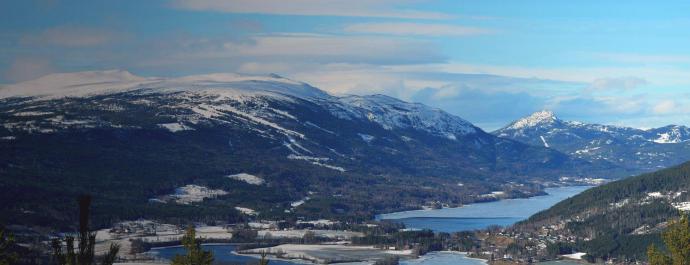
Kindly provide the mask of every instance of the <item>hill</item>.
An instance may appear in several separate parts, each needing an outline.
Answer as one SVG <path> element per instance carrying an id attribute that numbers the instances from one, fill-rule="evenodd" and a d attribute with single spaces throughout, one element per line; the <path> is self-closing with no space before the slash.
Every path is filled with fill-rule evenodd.
<path id="1" fill-rule="evenodd" d="M 169 78 L 141 78 L 125 71 L 106 71 L 57 74 L 0 88 L 0 188 L 1 222 L 56 227 L 71 223 L 73 199 L 80 193 L 94 194 L 95 224 L 103 226 L 119 220 L 154 218 L 175 222 L 190 220 L 238 221 L 253 218 L 370 218 L 374 213 L 409 209 L 440 202 L 453 205 L 498 198 L 485 196 L 493 191 L 506 191 L 506 198 L 539 195 L 543 184 L 562 184 L 561 177 L 576 179 L 607 176 L 616 168 L 571 157 L 552 149 L 529 145 L 489 134 L 461 118 L 434 108 L 381 95 L 336 97 L 307 84 L 275 75 L 257 76 L 217 74 Z"/>
<path id="2" fill-rule="evenodd" d="M 617 181 L 593 188 L 557 204 L 549 209 L 536 214 L 525 221 L 518 224 L 515 229 L 527 231 L 547 230 L 549 234 L 570 237 L 577 250 L 588 253 L 592 258 L 628 260 L 638 260 L 645 259 L 646 247 L 653 242 L 660 246 L 659 234 L 667 226 L 669 221 L 678 218 L 682 211 L 690 211 L 690 162 L 674 167 Z"/>

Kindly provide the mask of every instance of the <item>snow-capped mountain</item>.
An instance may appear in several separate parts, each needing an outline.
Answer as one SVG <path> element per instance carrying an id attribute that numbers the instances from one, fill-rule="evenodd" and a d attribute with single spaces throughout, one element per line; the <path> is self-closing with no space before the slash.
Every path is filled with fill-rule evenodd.
<path id="1" fill-rule="evenodd" d="M 335 114 L 342 118 L 365 118 L 380 125 L 385 129 L 413 129 L 426 131 L 432 134 L 454 140 L 458 137 L 477 133 L 479 129 L 470 123 L 456 116 L 451 115 L 439 109 L 431 108 L 425 105 L 418 103 L 409 103 L 384 95 L 372 95 L 370 96 L 350 96 L 338 98 L 346 107 L 340 111 L 336 110 Z"/>
<path id="2" fill-rule="evenodd" d="M 573 121 L 566 121 L 559 119 L 552 111 L 540 111 L 516 121 L 503 128 L 492 133 L 497 136 L 535 145 L 539 145 L 552 148 L 573 156 L 591 161 L 607 161 L 613 164 L 629 169 L 633 173 L 647 172 L 681 163 L 690 159 L 690 128 L 683 126 L 671 125 L 659 128 L 644 130 L 635 128 L 595 124 L 589 124 Z"/>
<path id="3" fill-rule="evenodd" d="M 584 177 L 611 176 L 611 165 L 575 159 L 554 150 L 493 136 L 462 119 L 441 110 L 380 95 L 336 97 L 310 85 L 275 75 L 259 76 L 216 74 L 169 78 L 139 77 L 127 71 L 110 71 L 57 74 L 0 88 L 0 187 L 10 187 L 0 194 L 0 204 L 5 201 L 24 202 L 32 208 L 48 195 L 68 203 L 76 193 L 87 192 L 104 196 L 112 209 L 128 205 L 119 218 L 143 217 L 139 213 L 158 213 L 157 203 L 174 204 L 174 200 L 166 200 L 180 188 L 195 185 L 200 190 L 213 191 L 214 196 L 197 196 L 214 213 L 239 208 L 274 214 L 294 213 L 328 215 L 370 214 L 377 211 L 413 208 L 432 200 L 456 204 L 486 199 L 479 195 L 505 189 L 509 197 L 535 194 L 543 183 L 557 181 L 561 176 Z M 15 204 L 7 218 L 54 220 L 55 216 L 33 216 L 37 212 L 52 214 L 53 210 L 27 212 Z M 262 185 L 251 185 L 225 176 L 247 173 L 263 180 Z M 290 204 L 306 197 L 312 198 L 296 208 Z"/>
<path id="4" fill-rule="evenodd" d="M 663 127 L 646 130 L 646 137 L 651 140 L 657 143 L 668 144 L 677 143 L 681 143 L 686 142 L 690 140 L 690 128 L 685 126 L 673 125 L 669 125 Z"/>

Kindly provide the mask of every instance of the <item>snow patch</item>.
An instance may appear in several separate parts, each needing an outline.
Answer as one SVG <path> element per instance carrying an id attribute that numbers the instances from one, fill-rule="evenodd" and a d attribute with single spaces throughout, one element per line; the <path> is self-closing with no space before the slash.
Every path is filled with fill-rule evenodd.
<path id="1" fill-rule="evenodd" d="M 545 110 L 536 112 L 527 117 L 521 119 L 516 121 L 506 128 L 509 129 L 518 130 L 523 128 L 532 127 L 536 126 L 540 124 L 549 124 L 555 122 L 557 119 L 554 113 L 550 111 Z"/>
<path id="2" fill-rule="evenodd" d="M 249 113 L 243 112 L 233 107 L 228 105 L 214 106 L 209 105 L 205 105 L 204 108 L 208 110 L 211 109 L 215 110 L 211 113 L 217 114 L 220 113 L 220 115 L 225 115 L 221 111 L 225 111 L 230 112 L 244 118 L 249 121 L 266 126 L 270 127 L 279 131 L 287 135 L 292 135 L 297 136 L 304 139 L 304 135 L 298 132 L 284 128 L 275 123 L 266 120 Z"/>
<path id="3" fill-rule="evenodd" d="M 565 258 L 571 259 L 580 260 L 586 255 L 587 255 L 587 253 L 581 252 L 577 252 L 577 253 L 562 255 Z"/>
<path id="4" fill-rule="evenodd" d="M 366 142 L 367 143 L 371 143 L 375 138 L 374 136 L 366 134 L 360 133 L 358 133 L 358 134 L 362 140 Z"/>
<path id="5" fill-rule="evenodd" d="M 194 130 L 194 128 L 187 126 L 181 123 L 167 123 L 163 124 L 158 124 L 159 127 L 166 129 L 171 132 L 175 133 L 175 132 L 191 130 Z"/>
<path id="6" fill-rule="evenodd" d="M 52 112 L 48 112 L 32 111 L 27 111 L 25 112 L 21 112 L 15 113 L 12 115 L 19 117 L 25 117 L 38 116 L 42 116 L 54 114 Z"/>
<path id="7" fill-rule="evenodd" d="M 330 134 L 334 134 L 335 135 L 336 133 L 332 131 L 325 129 L 309 121 L 306 121 L 305 124 L 309 126 L 313 127 L 328 133 Z"/>
<path id="8" fill-rule="evenodd" d="M 659 137 L 653 140 L 653 142 L 662 144 L 677 143 L 681 141 L 677 138 L 672 138 L 670 134 L 668 133 L 661 133 L 657 135 L 659 136 Z"/>
<path id="9" fill-rule="evenodd" d="M 304 204 L 305 203 L 311 198 L 309 197 L 305 197 L 304 199 L 296 201 L 291 203 L 291 207 L 293 207 L 294 208 Z"/>
<path id="10" fill-rule="evenodd" d="M 233 207 L 237 210 L 242 213 L 246 215 L 254 216 L 258 215 L 258 212 L 252 209 L 244 207 L 242 207 L 236 206 L 238 207 Z"/>
<path id="11" fill-rule="evenodd" d="M 318 227 L 319 226 L 329 226 L 334 225 L 339 223 L 338 221 L 334 221 L 325 219 L 318 219 L 320 220 L 307 221 L 303 221 L 299 220 L 298 219 L 297 224 L 310 224 Z"/>
<path id="12" fill-rule="evenodd" d="M 667 197 L 660 192 L 649 192 L 648 194 L 647 192 L 647 197 L 650 198 L 663 198 Z"/>
<path id="13" fill-rule="evenodd" d="M 347 171 L 343 168 L 338 166 L 329 165 L 321 162 L 324 162 L 330 160 L 329 158 L 321 157 L 316 157 L 300 155 L 291 154 L 287 156 L 288 159 L 297 160 L 302 160 L 310 162 L 311 164 L 331 169 L 342 172 L 343 172 Z"/>
<path id="14" fill-rule="evenodd" d="M 675 203 L 671 204 L 677 209 L 683 211 L 690 211 L 690 202 L 677 202 L 679 203 Z"/>
<path id="15" fill-rule="evenodd" d="M 549 145 L 543 136 L 540 136 L 540 138 L 542 141 L 545 147 L 547 148 L 551 147 Z"/>
<path id="16" fill-rule="evenodd" d="M 236 180 L 245 182 L 252 185 L 261 185 L 264 183 L 264 179 L 261 178 L 250 174 L 244 173 L 238 173 L 240 174 L 236 174 L 227 176 L 229 178 Z"/>
<path id="17" fill-rule="evenodd" d="M 211 189 L 206 187 L 197 185 L 185 185 L 187 186 L 180 187 L 175 190 L 175 194 L 169 196 L 172 200 L 179 204 L 189 204 L 202 201 L 207 198 L 214 198 L 218 196 L 226 195 L 229 193 L 223 190 Z"/>

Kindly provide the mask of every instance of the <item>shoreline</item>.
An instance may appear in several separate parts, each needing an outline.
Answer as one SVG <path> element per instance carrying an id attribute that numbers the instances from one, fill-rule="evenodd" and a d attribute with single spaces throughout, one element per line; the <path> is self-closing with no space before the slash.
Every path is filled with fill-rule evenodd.
<path id="1" fill-rule="evenodd" d="M 552 195 L 551 193 L 547 193 L 547 194 L 524 197 L 513 198 L 499 199 L 492 201 L 478 202 L 466 204 L 458 207 L 446 207 L 438 209 L 420 209 L 386 213 L 378 214 L 375 215 L 373 220 L 379 221 L 386 220 L 392 221 L 396 220 L 400 220 L 408 218 L 420 218 L 424 217 L 433 218 L 501 218 L 515 218 L 503 216 L 499 217 L 456 217 L 434 216 L 405 216 L 406 214 L 423 213 L 433 212 L 438 210 L 459 209 L 465 208 L 469 206 L 500 202 L 506 201 L 523 200 L 533 199 L 534 198 Z M 588 187 L 581 191 L 580 193 L 590 188 L 596 187 L 596 185 L 571 185 L 567 186 L 546 187 L 544 190 L 550 189 L 567 188 Z M 387 218 L 386 214 L 387 215 L 403 215 L 403 217 Z"/>
<path id="2" fill-rule="evenodd" d="M 469 256 L 469 252 L 458 251 L 448 250 L 443 250 L 441 251 L 435 251 L 427 253 L 424 255 L 417 257 L 419 258 L 409 260 L 409 261 L 414 262 L 423 262 L 428 259 L 433 257 L 434 254 L 444 254 L 461 255 L 463 259 L 475 260 L 480 262 L 486 265 L 489 265 L 489 261 L 485 259 L 473 257 Z"/>
<path id="3" fill-rule="evenodd" d="M 424 255 L 412 258 L 413 257 L 401 257 L 401 261 L 406 261 L 415 263 L 419 263 L 428 260 L 438 254 L 448 254 L 462 256 L 459 258 L 478 261 L 486 265 L 490 264 L 488 260 L 469 256 L 471 253 L 459 251 L 444 250 L 442 251 L 435 251 L 427 253 Z M 266 253 L 270 260 L 282 261 L 305 265 L 310 265 L 323 264 L 312 260 L 298 258 L 279 258 L 273 253 Z M 235 255 L 255 258 L 259 259 L 261 257 L 259 254 L 245 253 L 239 253 L 233 249 L 231 253 Z M 153 254 L 154 261 L 142 263 L 119 263 L 122 264 L 164 264 L 159 262 L 155 262 L 155 260 L 166 260 Z M 373 262 L 366 260 L 361 260 L 357 261 L 353 261 L 332 263 L 328 264 L 343 264 L 358 263 Z M 207 245 L 216 245 L 214 246 L 222 245 L 233 246 L 240 245 L 237 243 L 211 243 L 207 244 L 202 244 L 202 246 Z M 157 249 L 165 249 L 169 248 L 184 247 L 181 245 L 174 246 L 158 247 L 150 249 L 152 250 Z"/>

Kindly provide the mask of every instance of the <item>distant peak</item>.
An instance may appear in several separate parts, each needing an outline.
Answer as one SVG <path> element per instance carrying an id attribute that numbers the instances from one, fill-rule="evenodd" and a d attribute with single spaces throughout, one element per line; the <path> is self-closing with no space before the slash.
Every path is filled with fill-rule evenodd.
<path id="1" fill-rule="evenodd" d="M 557 119 L 556 115 L 552 111 L 548 110 L 543 110 L 535 112 L 529 116 L 529 118 L 533 118 L 545 120 L 553 120 Z"/>
<path id="2" fill-rule="evenodd" d="M 279 79 L 285 79 L 284 77 L 278 74 L 274 73 L 272 73 L 268 74 L 269 77 Z"/>
<path id="3" fill-rule="evenodd" d="M 547 110 L 543 110 L 534 113 L 524 118 L 518 120 L 511 124 L 507 129 L 520 129 L 528 127 L 532 127 L 543 124 L 549 124 L 554 122 L 558 120 L 558 119 L 552 111 Z"/>

